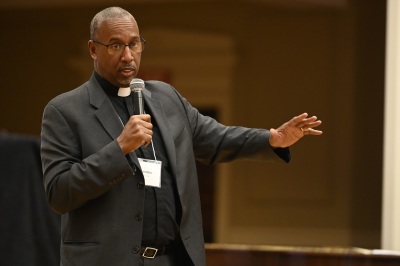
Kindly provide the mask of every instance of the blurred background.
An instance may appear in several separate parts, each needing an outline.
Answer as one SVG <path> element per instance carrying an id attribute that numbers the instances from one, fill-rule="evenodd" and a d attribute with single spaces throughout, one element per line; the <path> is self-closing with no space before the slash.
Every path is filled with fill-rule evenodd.
<path id="1" fill-rule="evenodd" d="M 366 248 L 379 248 L 381 242 L 383 114 L 386 1 L 342 0 L 202 0 L 134 0 L 128 1 L 84 0 L 2 0 L 0 4 L 0 129 L 11 134 L 21 134 L 39 137 L 43 108 L 52 97 L 77 87 L 89 78 L 94 68 L 87 47 L 90 21 L 98 11 L 111 5 L 118 5 L 130 11 L 138 22 L 141 34 L 148 42 L 143 54 L 140 75 L 143 79 L 160 79 L 171 83 L 198 109 L 225 124 L 264 128 L 277 127 L 294 116 L 304 112 L 318 116 L 323 122 L 321 129 L 325 133 L 319 137 L 308 137 L 291 148 L 293 159 L 289 165 L 253 162 L 238 162 L 210 167 L 200 167 L 205 233 L 207 242 L 279 245 L 324 246 L 354 246 Z"/>

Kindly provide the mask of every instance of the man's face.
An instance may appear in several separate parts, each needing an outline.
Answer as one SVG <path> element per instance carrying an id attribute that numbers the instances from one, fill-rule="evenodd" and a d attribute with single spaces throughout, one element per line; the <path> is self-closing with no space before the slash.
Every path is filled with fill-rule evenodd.
<path id="1" fill-rule="evenodd" d="M 126 45 L 121 52 L 112 54 L 108 50 L 106 46 L 90 41 L 89 42 L 89 49 L 91 56 L 94 60 L 94 67 L 98 74 L 117 87 L 129 87 L 130 81 L 136 77 L 139 69 L 141 57 L 141 52 L 133 53 Z M 97 41 L 107 45 L 110 44 L 119 44 L 124 45 L 140 41 L 139 29 L 135 20 L 129 16 L 124 17 L 105 20 L 101 25 L 94 38 Z"/>

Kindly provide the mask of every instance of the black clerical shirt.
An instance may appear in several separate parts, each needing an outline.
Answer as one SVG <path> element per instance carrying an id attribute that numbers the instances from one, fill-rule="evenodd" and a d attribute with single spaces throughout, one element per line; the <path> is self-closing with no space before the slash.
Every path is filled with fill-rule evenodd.
<path id="1" fill-rule="evenodd" d="M 173 244 L 179 236 L 179 228 L 178 224 L 180 219 L 181 211 L 176 187 L 176 183 L 172 174 L 162 138 L 161 133 L 153 116 L 152 115 L 151 121 L 153 125 L 153 143 L 156 159 L 162 161 L 161 178 L 161 188 L 145 186 L 145 197 L 143 221 L 142 246 L 161 246 Z M 131 96 L 125 97 L 119 97 L 117 94 L 119 88 L 111 84 L 95 72 L 95 77 L 111 101 L 123 124 L 126 124 L 133 112 L 133 102 Z M 154 160 L 154 156 L 152 144 L 145 147 L 143 146 L 135 151 L 137 157 Z M 146 108 L 146 101 L 145 103 L 145 112 L 151 115 L 149 108 Z M 129 161 L 129 156 L 126 156 Z"/>

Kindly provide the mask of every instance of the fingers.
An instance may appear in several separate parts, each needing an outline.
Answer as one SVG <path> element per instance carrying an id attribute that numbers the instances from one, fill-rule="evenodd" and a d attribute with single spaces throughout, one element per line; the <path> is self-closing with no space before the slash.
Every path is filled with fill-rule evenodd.
<path id="1" fill-rule="evenodd" d="M 308 117 L 308 113 L 304 113 L 298 116 L 297 116 L 292 119 L 292 125 L 300 130 L 303 134 L 304 135 L 321 135 L 323 132 L 319 130 L 315 130 L 314 128 L 319 126 L 320 124 L 321 126 L 322 121 L 320 120 L 315 116 Z"/>
<path id="2" fill-rule="evenodd" d="M 297 125 L 297 124 L 302 122 L 303 120 L 307 118 L 308 114 L 306 113 L 302 113 L 304 114 L 301 114 L 292 118 L 291 122 L 292 122 Z"/>
<path id="3" fill-rule="evenodd" d="M 319 120 L 316 121 L 305 121 L 301 123 L 300 123 L 296 126 L 300 128 L 304 131 L 308 129 L 317 127 L 318 126 L 323 122 Z"/>
<path id="4" fill-rule="evenodd" d="M 147 132 L 153 131 L 152 130 L 153 126 L 151 122 L 150 115 L 146 115 L 148 114 L 144 115 L 135 115 L 130 117 L 125 127 L 131 128 L 134 130 L 139 130 L 141 129 Z"/>
<path id="5" fill-rule="evenodd" d="M 150 121 L 150 116 L 148 115 L 140 115 L 138 116 L 133 116 L 130 118 L 128 123 L 131 123 L 132 129 L 130 133 L 141 142 L 141 144 L 146 146 L 150 144 L 152 140 L 153 131 L 152 130 L 153 126 L 151 122 Z"/>
<path id="6" fill-rule="evenodd" d="M 311 129 L 313 128 L 309 128 L 307 129 L 303 129 L 303 134 L 306 135 L 321 135 L 323 132 L 319 130 Z"/>
<path id="7" fill-rule="evenodd" d="M 150 115 L 136 115 L 130 117 L 128 121 L 125 125 L 123 130 L 121 134 L 117 139 L 124 154 L 135 150 L 144 144 L 146 146 L 150 144 L 152 140 L 153 132 L 152 130 L 153 126 L 150 121 Z"/>

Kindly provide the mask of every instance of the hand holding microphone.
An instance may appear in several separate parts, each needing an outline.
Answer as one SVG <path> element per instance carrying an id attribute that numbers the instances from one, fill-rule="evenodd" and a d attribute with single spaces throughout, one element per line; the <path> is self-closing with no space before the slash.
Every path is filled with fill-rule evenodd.
<path id="1" fill-rule="evenodd" d="M 117 139 L 118 142 L 124 154 L 126 154 L 138 148 L 143 145 L 147 145 L 151 143 L 153 131 L 152 130 L 153 125 L 151 123 L 151 119 L 150 115 L 144 113 L 144 99 L 143 97 L 144 81 L 140 79 L 133 79 L 130 84 L 130 88 L 133 99 L 133 111 L 134 115 L 130 117 L 123 130 L 121 134 Z"/>

